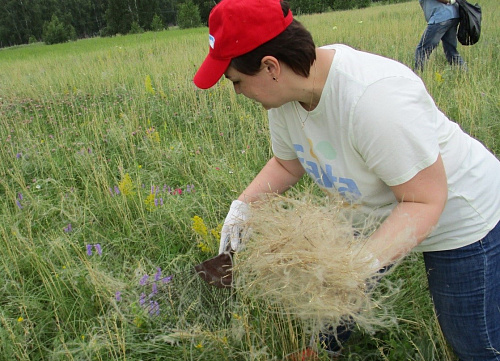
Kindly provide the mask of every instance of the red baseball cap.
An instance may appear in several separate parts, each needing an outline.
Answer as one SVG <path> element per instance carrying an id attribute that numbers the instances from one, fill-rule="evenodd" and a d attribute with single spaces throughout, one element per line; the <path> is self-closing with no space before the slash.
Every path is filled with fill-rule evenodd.
<path id="1" fill-rule="evenodd" d="M 193 80 L 196 86 L 202 89 L 207 89 L 213 86 L 222 76 L 228 67 L 232 59 L 251 51 L 282 33 L 292 22 L 293 16 L 290 10 L 285 18 L 282 10 L 280 0 L 223 0 L 212 9 L 209 18 L 209 53 L 195 75 Z"/>

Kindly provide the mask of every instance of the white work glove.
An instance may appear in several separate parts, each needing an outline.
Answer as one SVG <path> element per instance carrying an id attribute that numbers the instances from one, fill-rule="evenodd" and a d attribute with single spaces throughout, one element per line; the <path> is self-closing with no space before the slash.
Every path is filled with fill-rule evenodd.
<path id="1" fill-rule="evenodd" d="M 449 0 L 449 4 L 451 4 L 452 5 L 456 3 L 456 0 Z"/>
<path id="2" fill-rule="evenodd" d="M 234 200 L 231 205 L 228 213 L 225 219 L 221 232 L 221 236 L 219 250 L 219 254 L 229 251 L 228 246 L 229 241 L 232 249 L 230 250 L 237 251 L 240 243 L 242 228 L 243 230 L 243 224 L 246 220 L 248 216 L 248 212 L 249 208 L 248 204 L 238 200 Z"/>

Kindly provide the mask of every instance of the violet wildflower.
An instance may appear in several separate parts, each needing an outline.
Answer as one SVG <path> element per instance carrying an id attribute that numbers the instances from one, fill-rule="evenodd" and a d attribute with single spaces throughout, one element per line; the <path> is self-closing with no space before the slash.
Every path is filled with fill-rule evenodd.
<path id="1" fill-rule="evenodd" d="M 146 299 L 146 295 L 145 293 L 141 293 L 139 301 L 139 303 L 142 307 L 145 303 Z"/>
<path id="2" fill-rule="evenodd" d="M 152 285 L 152 295 L 156 295 L 158 292 L 158 290 L 156 282 L 155 281 Z"/>
<path id="3" fill-rule="evenodd" d="M 173 275 L 171 275 L 162 279 L 162 282 L 166 284 L 170 282 L 171 282 L 171 281 L 173 277 Z"/>
<path id="4" fill-rule="evenodd" d="M 66 227 L 63 228 L 64 232 L 68 233 L 72 231 L 72 226 L 70 222 Z"/>
<path id="5" fill-rule="evenodd" d="M 142 287 L 143 286 L 146 284 L 149 277 L 146 273 L 140 280 L 139 283 Z"/>
<path id="6" fill-rule="evenodd" d="M 155 197 L 154 202 L 155 207 L 158 207 L 158 199 L 156 198 Z"/>
<path id="7" fill-rule="evenodd" d="M 121 293 L 120 291 L 116 291 L 115 296 L 116 301 L 119 302 L 121 301 Z"/>
<path id="8" fill-rule="evenodd" d="M 158 266 L 157 271 L 155 274 L 155 281 L 159 281 L 161 279 L 162 271 L 160 267 L 159 268 Z"/>
<path id="9" fill-rule="evenodd" d="M 18 193 L 18 198 L 19 200 L 23 200 L 23 196 L 22 193 Z"/>
<path id="10" fill-rule="evenodd" d="M 87 244 L 86 247 L 87 255 L 90 256 L 92 255 L 92 246 L 91 244 Z"/>
<path id="11" fill-rule="evenodd" d="M 120 191 L 118 186 L 114 186 L 114 190 L 116 194 L 120 194 Z"/>
<path id="12" fill-rule="evenodd" d="M 151 316 L 158 315 L 160 314 L 159 302 L 151 300 L 150 303 L 150 308 L 149 312 Z"/>
<path id="13" fill-rule="evenodd" d="M 16 158 L 19 159 L 22 157 L 22 152 L 21 154 L 20 152 L 16 154 Z"/>
<path id="14" fill-rule="evenodd" d="M 23 208 L 19 200 L 16 199 L 16 204 L 19 209 L 23 209 Z"/>
<path id="15" fill-rule="evenodd" d="M 163 198 L 160 198 L 160 205 L 163 206 L 164 205 Z"/>
<path id="16" fill-rule="evenodd" d="M 100 244 L 98 243 L 99 244 L 95 244 L 94 246 L 98 255 L 101 256 L 102 254 L 102 248 Z"/>

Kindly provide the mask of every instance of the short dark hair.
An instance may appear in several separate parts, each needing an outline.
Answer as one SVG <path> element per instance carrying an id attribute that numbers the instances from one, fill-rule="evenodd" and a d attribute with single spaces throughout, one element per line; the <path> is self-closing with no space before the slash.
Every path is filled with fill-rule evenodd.
<path id="1" fill-rule="evenodd" d="M 301 75 L 307 78 L 310 72 L 310 69 L 316 58 L 315 44 L 310 33 L 301 23 L 294 19 L 290 25 L 280 34 L 274 38 L 255 49 L 247 53 L 232 59 L 231 64 L 237 71 L 247 75 L 253 75 L 257 74 L 261 66 L 261 60 L 266 56 L 273 56 L 279 61 L 288 65 L 296 74 Z M 289 6 L 287 2 L 283 1 L 281 3 L 284 16 L 288 14 L 289 10 Z"/>

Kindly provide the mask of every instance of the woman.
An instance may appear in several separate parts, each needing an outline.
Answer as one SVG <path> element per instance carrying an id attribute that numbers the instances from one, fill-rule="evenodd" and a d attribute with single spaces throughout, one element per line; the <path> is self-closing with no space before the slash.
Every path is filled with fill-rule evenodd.
<path id="1" fill-rule="evenodd" d="M 423 252 L 433 301 L 443 333 L 461 360 L 500 360 L 500 298 L 500 161 L 481 144 L 470 137 L 438 110 L 420 78 L 407 67 L 395 61 L 337 44 L 316 49 L 310 33 L 293 18 L 287 4 L 278 0 L 222 0 L 211 12 L 209 20 L 209 53 L 193 80 L 200 89 L 212 87 L 223 75 L 233 83 L 235 91 L 260 103 L 268 110 L 273 156 L 249 185 L 232 204 L 223 226 L 220 253 L 230 241 L 232 249 L 238 248 L 239 226 L 246 216 L 247 204 L 270 192 L 282 193 L 295 184 L 306 172 L 322 188 L 329 192 L 338 192 L 362 210 L 387 216 L 370 238 L 371 248 L 391 250 L 382 263 L 388 263 L 410 251 L 395 241 L 402 232 L 410 229 L 416 245 L 414 250 Z"/>

